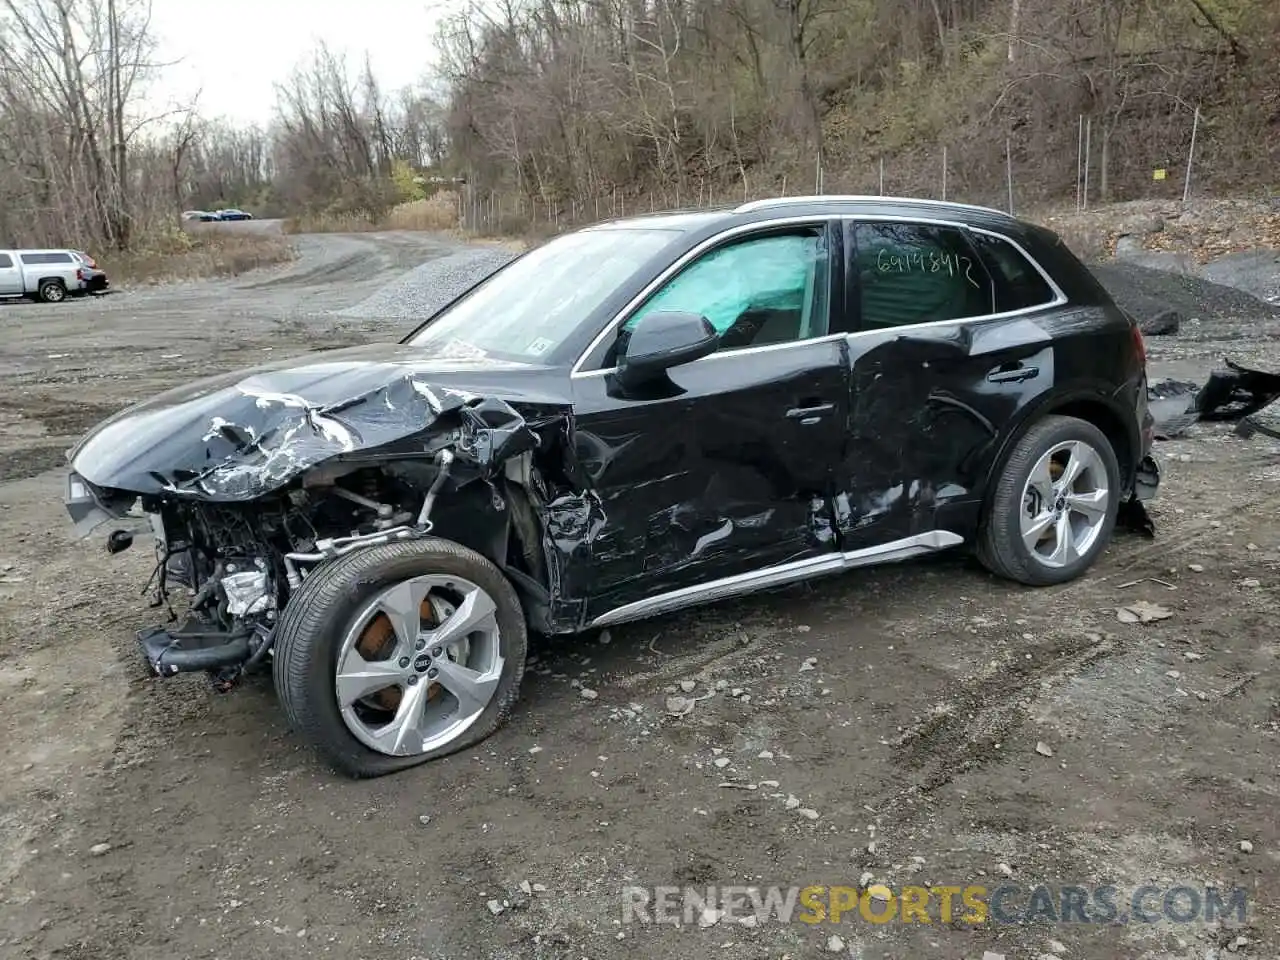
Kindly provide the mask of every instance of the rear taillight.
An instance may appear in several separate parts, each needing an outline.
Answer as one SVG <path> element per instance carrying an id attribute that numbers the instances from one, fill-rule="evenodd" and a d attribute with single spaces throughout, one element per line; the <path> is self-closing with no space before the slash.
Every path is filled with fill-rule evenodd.
<path id="1" fill-rule="evenodd" d="M 1140 327 L 1134 322 L 1131 327 L 1134 349 L 1140 363 L 1145 366 L 1146 362 L 1146 353 L 1145 342 Z"/>

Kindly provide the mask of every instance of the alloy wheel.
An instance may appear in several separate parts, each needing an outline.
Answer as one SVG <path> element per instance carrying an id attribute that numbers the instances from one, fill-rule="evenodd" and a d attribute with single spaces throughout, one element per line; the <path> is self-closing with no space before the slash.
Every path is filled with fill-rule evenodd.
<path id="1" fill-rule="evenodd" d="M 481 716 L 496 692 L 503 670 L 496 604 L 486 591 L 468 580 L 455 576 L 422 575 L 384 589 L 363 607 L 344 636 L 335 665 L 335 692 L 343 720 L 352 735 L 372 750 L 396 757 L 435 751 L 458 738 Z"/>
<path id="2" fill-rule="evenodd" d="M 1020 529 L 1023 540 L 1032 557 L 1045 566 L 1055 568 L 1068 566 L 1091 551 L 1105 526 L 1110 494 L 1106 467 L 1102 458 L 1092 446 L 1080 440 L 1070 440 L 1055 445 L 1039 458 L 1024 485 Z"/>

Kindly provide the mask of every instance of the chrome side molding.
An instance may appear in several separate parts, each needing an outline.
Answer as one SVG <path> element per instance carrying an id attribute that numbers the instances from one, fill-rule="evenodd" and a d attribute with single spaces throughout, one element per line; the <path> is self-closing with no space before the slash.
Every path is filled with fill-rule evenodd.
<path id="1" fill-rule="evenodd" d="M 752 592 L 837 573 L 854 568 L 899 561 L 959 545 L 964 538 L 948 531 L 933 530 L 913 536 L 858 550 L 809 558 L 695 585 L 624 605 L 597 617 L 588 624 L 588 628 L 598 628 L 670 613 L 688 607 L 722 600 Z"/>

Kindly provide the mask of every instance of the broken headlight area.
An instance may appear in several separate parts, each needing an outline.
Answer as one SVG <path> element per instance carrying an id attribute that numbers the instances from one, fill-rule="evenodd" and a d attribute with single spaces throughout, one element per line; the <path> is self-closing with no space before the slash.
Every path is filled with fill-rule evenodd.
<path id="1" fill-rule="evenodd" d="M 66 478 L 64 492 L 64 504 L 73 523 L 73 532 L 76 539 L 85 539 L 109 523 L 115 528 L 108 541 L 109 552 L 116 553 L 126 548 L 132 541 L 132 535 L 148 530 L 148 516 L 136 509 L 139 497 L 135 494 L 107 491 L 99 489 L 72 471 Z M 126 534 L 119 538 L 116 533 Z"/>

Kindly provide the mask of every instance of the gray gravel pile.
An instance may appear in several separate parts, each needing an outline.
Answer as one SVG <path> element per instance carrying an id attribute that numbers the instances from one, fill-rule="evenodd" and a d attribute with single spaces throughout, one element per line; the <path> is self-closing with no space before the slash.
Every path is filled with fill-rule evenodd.
<path id="1" fill-rule="evenodd" d="M 1134 315 L 1147 333 L 1180 333 L 1194 338 L 1207 335 L 1221 336 L 1235 330 L 1248 330 L 1256 336 L 1265 329 L 1270 333 L 1280 322 L 1280 311 L 1275 306 L 1239 289 L 1196 276 L 1153 269 L 1124 261 L 1091 265 L 1091 270 L 1120 306 Z"/>
<path id="2" fill-rule="evenodd" d="M 463 249 L 456 253 L 426 262 L 399 278 L 391 281 L 362 302 L 336 312 L 337 316 L 365 320 L 422 320 L 473 285 L 488 276 L 515 257 L 511 251 L 478 247 Z"/>

